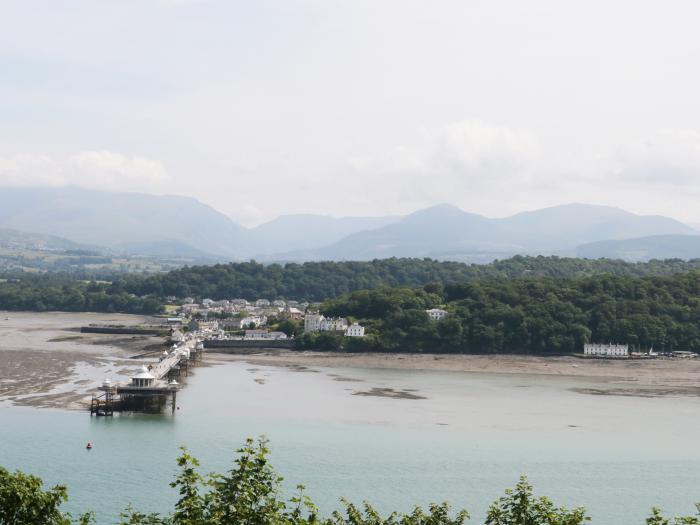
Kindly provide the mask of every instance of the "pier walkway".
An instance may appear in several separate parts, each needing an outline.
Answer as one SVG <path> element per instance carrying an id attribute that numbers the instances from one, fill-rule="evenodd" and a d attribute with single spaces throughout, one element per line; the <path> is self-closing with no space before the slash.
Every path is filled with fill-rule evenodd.
<path id="1" fill-rule="evenodd" d="M 102 393 L 93 395 L 91 406 L 91 415 L 102 416 L 111 416 L 116 411 L 157 412 L 163 409 L 169 399 L 174 413 L 176 405 L 176 393 L 181 387 L 174 377 L 180 377 L 183 372 L 187 375 L 191 361 L 195 362 L 201 355 L 204 349 L 204 337 L 198 333 L 189 334 L 180 342 L 172 346 L 170 352 L 164 350 L 158 362 L 147 366 L 143 366 L 140 372 L 132 376 L 129 382 L 113 383 L 107 378 L 99 388 Z"/>

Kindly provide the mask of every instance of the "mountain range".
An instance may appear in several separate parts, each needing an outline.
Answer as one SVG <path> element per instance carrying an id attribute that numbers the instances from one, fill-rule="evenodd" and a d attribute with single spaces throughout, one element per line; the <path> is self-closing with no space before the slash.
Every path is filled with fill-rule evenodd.
<path id="1" fill-rule="evenodd" d="M 59 237 L 70 242 L 102 247 L 106 250 L 139 255 L 188 257 L 209 262 L 255 258 L 262 261 L 361 260 L 389 257 L 424 257 L 481 262 L 523 254 L 600 256 L 629 258 L 664 257 L 680 253 L 695 254 L 694 250 L 684 251 L 679 247 L 700 243 L 699 232 L 690 226 L 668 217 L 632 214 L 619 208 L 584 204 L 571 204 L 520 213 L 504 218 L 487 218 L 444 203 L 403 216 L 333 218 L 320 215 L 284 215 L 254 228 L 244 228 L 225 215 L 192 198 L 102 191 L 65 187 L 61 188 L 6 188 L 0 190 L 0 227 L 45 236 Z"/>

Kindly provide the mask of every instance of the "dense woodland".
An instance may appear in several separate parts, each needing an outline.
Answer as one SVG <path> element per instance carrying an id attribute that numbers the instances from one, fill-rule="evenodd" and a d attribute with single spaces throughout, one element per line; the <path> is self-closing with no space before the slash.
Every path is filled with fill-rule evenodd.
<path id="1" fill-rule="evenodd" d="M 52 311 L 65 311 L 82 312 L 86 311 L 131 313 L 138 314 L 153 314 L 162 311 L 162 302 L 155 297 L 139 297 L 129 293 L 107 282 L 78 280 L 71 276 L 63 274 L 20 274 L 0 282 L 0 310 Z"/>
<path id="2" fill-rule="evenodd" d="M 700 350 L 700 270 L 667 277 L 646 277 L 642 278 L 601 275 L 583 278 L 491 279 L 449 285 L 429 284 L 422 288 L 383 288 L 354 292 L 325 302 L 320 309 L 329 316 L 349 316 L 367 327 L 367 336 L 361 339 L 345 338 L 327 333 L 303 335 L 298 341 L 301 347 L 366 351 L 440 351 L 447 352 L 555 354 L 581 352 L 584 342 L 621 342 L 645 349 L 653 346 L 657 351 Z M 424 309 L 440 307 L 449 311 L 448 317 L 441 321 L 430 321 Z"/>
<path id="3" fill-rule="evenodd" d="M 221 299 L 238 298 L 253 300 L 260 298 L 274 299 L 279 298 L 314 301 L 322 301 L 355 291 L 383 286 L 421 286 L 435 282 L 447 285 L 485 279 L 547 277 L 581 277 L 603 274 L 633 277 L 664 276 L 700 268 L 700 260 L 685 261 L 676 259 L 643 263 L 628 263 L 623 261 L 602 259 L 594 260 L 552 257 L 516 257 L 483 265 L 410 258 L 400 259 L 394 258 L 360 262 L 317 262 L 262 265 L 255 262 L 233 263 L 219 265 L 186 267 L 158 275 L 122 277 L 121 285 L 127 291 L 140 296 L 147 295 Z"/>

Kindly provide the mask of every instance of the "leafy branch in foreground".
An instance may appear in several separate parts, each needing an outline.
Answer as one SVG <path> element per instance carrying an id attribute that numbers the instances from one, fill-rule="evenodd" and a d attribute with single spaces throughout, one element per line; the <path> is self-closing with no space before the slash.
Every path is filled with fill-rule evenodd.
<path id="1" fill-rule="evenodd" d="M 427 510 L 417 507 L 409 514 L 394 512 L 385 517 L 368 503 L 358 506 L 342 499 L 343 510 L 333 512 L 330 517 L 321 517 L 317 508 L 300 485 L 292 498 L 286 500 L 281 493 L 281 478 L 270 465 L 268 444 L 265 439 L 248 439 L 238 453 L 232 468 L 225 474 L 199 474 L 199 462 L 184 447 L 178 459 L 179 473 L 170 486 L 178 491 L 179 498 L 171 514 L 163 516 L 157 513 L 143 513 L 129 507 L 122 513 L 120 525 L 464 525 L 470 517 L 465 509 L 454 513 L 447 503 L 431 504 Z M 76 520 L 59 509 L 67 499 L 66 487 L 59 485 L 44 491 L 40 478 L 19 472 L 13 474 L 0 467 L 0 525 L 88 525 L 96 523 L 93 513 L 84 514 Z M 583 507 L 571 509 L 556 506 L 546 497 L 534 497 L 532 487 L 523 476 L 514 489 L 510 489 L 489 507 L 485 525 L 582 525 L 590 520 Z M 645 521 L 645 525 L 700 525 L 700 503 L 697 516 L 665 518 L 659 509 L 653 507 L 651 516 Z"/>

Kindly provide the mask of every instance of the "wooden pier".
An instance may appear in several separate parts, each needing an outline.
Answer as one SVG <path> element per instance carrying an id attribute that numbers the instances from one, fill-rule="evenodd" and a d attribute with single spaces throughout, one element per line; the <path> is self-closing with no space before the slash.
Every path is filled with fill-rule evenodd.
<path id="1" fill-rule="evenodd" d="M 145 366 L 127 382 L 113 384 L 109 379 L 105 380 L 99 388 L 101 394 L 94 394 L 91 402 L 90 413 L 95 416 L 113 416 L 114 412 L 128 411 L 157 413 L 163 411 L 169 402 L 173 414 L 176 408 L 176 395 L 181 386 L 176 379 L 188 375 L 190 367 L 201 359 L 204 347 L 201 339 L 192 335 L 181 343 L 172 347 L 170 352 L 165 350 L 159 361 L 149 367 Z"/>

